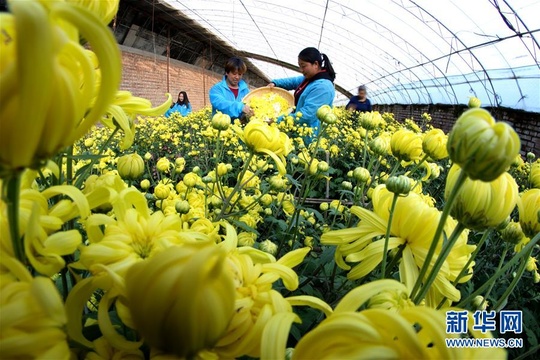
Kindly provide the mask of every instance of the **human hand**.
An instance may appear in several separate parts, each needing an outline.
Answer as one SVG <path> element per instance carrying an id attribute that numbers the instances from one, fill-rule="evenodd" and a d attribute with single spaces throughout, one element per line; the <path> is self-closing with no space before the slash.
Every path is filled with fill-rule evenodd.
<path id="1" fill-rule="evenodd" d="M 271 82 L 266 86 L 272 88 L 276 86 L 275 83 Z"/>
<path id="2" fill-rule="evenodd" d="M 246 104 L 243 109 L 242 111 L 248 116 L 253 116 L 254 112 L 253 111 L 250 107 L 250 106 Z"/>

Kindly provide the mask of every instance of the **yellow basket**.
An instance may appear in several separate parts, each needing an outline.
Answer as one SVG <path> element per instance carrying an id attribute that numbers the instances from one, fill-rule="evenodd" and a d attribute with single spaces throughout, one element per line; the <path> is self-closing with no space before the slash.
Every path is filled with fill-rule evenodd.
<path id="1" fill-rule="evenodd" d="M 265 95 L 269 93 L 274 93 L 280 96 L 286 100 L 289 104 L 291 108 L 294 107 L 294 97 L 291 93 L 284 89 L 276 87 L 261 87 L 253 90 L 249 93 L 243 98 L 243 102 L 246 103 L 253 97 L 259 97 Z"/>

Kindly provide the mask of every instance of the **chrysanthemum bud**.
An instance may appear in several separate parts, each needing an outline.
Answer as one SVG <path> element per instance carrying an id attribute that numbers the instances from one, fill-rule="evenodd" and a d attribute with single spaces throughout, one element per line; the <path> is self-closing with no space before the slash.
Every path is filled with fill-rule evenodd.
<path id="1" fill-rule="evenodd" d="M 512 244 L 517 244 L 523 239 L 525 235 L 524 235 L 522 230 L 520 224 L 512 221 L 501 231 L 501 237 L 504 241 L 509 243 Z"/>
<path id="2" fill-rule="evenodd" d="M 94 139 L 92 138 L 88 138 L 84 140 L 84 145 L 87 147 L 92 147 L 94 143 Z"/>
<path id="3" fill-rule="evenodd" d="M 398 195 L 408 195 L 411 189 L 411 182 L 408 177 L 403 175 L 389 177 L 386 183 L 386 188 L 391 192 Z"/>
<path id="4" fill-rule="evenodd" d="M 536 161 L 531 165 L 530 174 L 530 178 L 531 187 L 540 189 L 540 161 Z"/>
<path id="5" fill-rule="evenodd" d="M 136 153 L 135 153 L 122 156 L 118 158 L 117 165 L 118 172 L 122 179 L 129 180 L 134 180 L 140 177 L 144 172 L 144 161 L 142 157 Z"/>
<path id="6" fill-rule="evenodd" d="M 181 157 L 175 159 L 175 166 L 177 167 L 181 167 L 183 168 L 185 166 L 186 162 L 185 158 Z"/>
<path id="7" fill-rule="evenodd" d="M 219 163 L 217 167 L 217 172 L 218 176 L 223 176 L 227 174 L 228 170 L 227 165 L 223 163 Z"/>
<path id="8" fill-rule="evenodd" d="M 194 174 L 196 173 L 191 172 L 184 175 L 183 180 L 184 184 L 188 187 L 190 188 L 194 187 L 197 183 L 199 179 L 198 175 Z"/>
<path id="9" fill-rule="evenodd" d="M 234 314 L 235 291 L 232 275 L 225 264 L 226 256 L 223 249 L 213 244 L 204 243 L 195 245 L 184 245 L 180 247 L 171 247 L 146 261 L 137 263 L 129 269 L 126 278 L 127 300 L 132 318 L 138 330 L 150 346 L 182 358 L 193 358 L 200 350 L 212 348 L 226 331 Z"/>
<path id="10" fill-rule="evenodd" d="M 269 194 L 263 194 L 260 199 L 260 203 L 264 206 L 268 206 L 272 203 L 273 199 L 271 195 Z"/>
<path id="11" fill-rule="evenodd" d="M 320 204 L 319 207 L 321 211 L 327 211 L 329 207 L 329 204 L 326 202 L 324 202 Z"/>
<path id="12" fill-rule="evenodd" d="M 423 151 L 428 155 L 434 160 L 439 160 L 448 157 L 447 144 L 447 136 L 442 130 L 438 129 L 432 129 L 425 134 L 422 143 Z"/>
<path id="13" fill-rule="evenodd" d="M 347 181 L 343 181 L 341 184 L 342 188 L 346 190 L 352 190 L 353 186 L 351 182 Z"/>
<path id="14" fill-rule="evenodd" d="M 487 301 L 483 296 L 479 295 L 477 295 L 477 296 L 473 298 L 472 303 L 473 308 L 477 310 L 483 310 L 487 309 L 488 305 L 489 305 Z"/>
<path id="15" fill-rule="evenodd" d="M 329 170 L 329 164 L 325 161 L 320 161 L 317 165 L 317 169 L 321 172 L 325 172 Z"/>
<path id="16" fill-rule="evenodd" d="M 229 115 L 218 112 L 212 118 L 211 124 L 214 129 L 223 131 L 228 129 L 231 123 L 231 119 Z"/>
<path id="17" fill-rule="evenodd" d="M 271 177 L 270 177 L 269 181 L 270 185 L 273 190 L 281 190 L 285 189 L 286 185 L 286 180 L 281 176 L 275 175 Z"/>
<path id="18" fill-rule="evenodd" d="M 390 136 L 385 136 L 379 135 L 379 136 L 375 138 L 368 143 L 369 147 L 376 155 L 383 156 L 388 154 L 390 150 Z"/>
<path id="19" fill-rule="evenodd" d="M 398 160 L 403 161 L 407 161 L 420 160 L 423 154 L 422 145 L 422 137 L 419 135 L 409 130 L 402 129 L 395 132 L 392 136 L 390 141 L 390 145 L 392 153 Z"/>
<path id="20" fill-rule="evenodd" d="M 317 110 L 316 114 L 317 118 L 321 121 L 325 121 L 324 120 L 328 114 L 332 113 L 332 108 L 328 105 L 323 105 Z"/>
<path id="21" fill-rule="evenodd" d="M 532 161 L 535 159 L 535 154 L 531 152 L 528 152 L 526 156 L 527 158 L 527 160 Z"/>
<path id="22" fill-rule="evenodd" d="M 469 229 L 482 230 L 492 227 L 496 227 L 507 218 L 515 207 L 518 199 L 518 188 L 517 184 L 512 176 L 505 172 L 493 181 L 489 182 L 485 182 L 468 178 L 466 179 L 453 204 L 451 211 L 452 216 Z M 444 197 L 448 197 L 456 182 L 462 170 L 457 165 L 453 165 L 448 174 Z"/>
<path id="23" fill-rule="evenodd" d="M 337 122 L 337 117 L 333 112 L 329 112 L 323 119 L 322 122 L 326 123 L 327 124 L 333 124 Z"/>
<path id="24" fill-rule="evenodd" d="M 501 122 L 495 122 L 489 112 L 480 108 L 473 108 L 464 112 L 456 122 L 448 137 L 447 149 L 452 161 L 460 166 L 472 180 L 491 181 L 499 177 L 512 164 L 520 149 L 520 140 L 517 134 L 508 124 Z"/>
<path id="25" fill-rule="evenodd" d="M 471 108 L 479 108 L 481 105 L 481 100 L 476 97 L 471 97 L 469 98 L 468 107 Z"/>
<path id="26" fill-rule="evenodd" d="M 147 190 L 149 189 L 151 184 L 149 180 L 147 179 L 145 179 L 141 181 L 140 184 L 141 189 L 146 191 Z"/>
<path id="27" fill-rule="evenodd" d="M 156 198 L 162 200 L 168 198 L 168 197 L 170 193 L 170 187 L 166 185 L 161 183 L 157 185 L 154 190 L 154 194 Z"/>
<path id="28" fill-rule="evenodd" d="M 168 172 L 171 166 L 171 165 L 170 161 L 166 158 L 161 158 L 157 161 L 156 166 L 157 170 L 161 172 Z"/>
<path id="29" fill-rule="evenodd" d="M 530 189 L 522 194 L 518 201 L 519 217 L 519 221 L 521 225 L 523 231 L 526 236 L 531 238 L 535 236 L 540 230 L 540 189 Z"/>
<path id="30" fill-rule="evenodd" d="M 188 201 L 184 200 L 180 201 L 177 201 L 175 205 L 175 207 L 176 211 L 180 214 L 187 214 L 190 210 L 190 206 Z"/>
<path id="31" fill-rule="evenodd" d="M 360 183 L 366 183 L 369 181 L 371 177 L 370 173 L 366 168 L 362 167 L 356 167 L 353 172 L 353 176 L 356 181 Z"/>
<path id="32" fill-rule="evenodd" d="M 532 257 L 529 257 L 527 260 L 526 266 L 526 270 L 530 272 L 537 271 L 538 269 L 537 262 L 536 258 Z"/>
<path id="33" fill-rule="evenodd" d="M 372 130 L 376 128 L 378 123 L 380 120 L 378 119 L 382 119 L 379 113 L 377 112 L 364 112 L 360 114 L 359 119 L 360 125 L 366 130 Z"/>
<path id="34" fill-rule="evenodd" d="M 259 245 L 260 250 L 261 250 L 268 253 L 272 255 L 275 255 L 277 252 L 277 248 L 278 248 L 276 244 L 269 240 L 264 240 L 266 241 L 262 241 Z"/>

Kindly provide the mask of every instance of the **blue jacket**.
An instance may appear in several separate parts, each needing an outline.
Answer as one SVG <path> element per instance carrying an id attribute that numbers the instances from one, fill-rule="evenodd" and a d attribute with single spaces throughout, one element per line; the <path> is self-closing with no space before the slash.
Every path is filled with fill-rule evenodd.
<path id="1" fill-rule="evenodd" d="M 187 104 L 187 105 L 175 103 L 172 108 L 171 108 L 164 114 L 167 118 L 171 116 L 174 112 L 178 112 L 181 116 L 185 116 L 192 112 L 192 108 L 190 103 Z"/>
<path id="2" fill-rule="evenodd" d="M 239 88 L 238 97 L 235 97 L 228 85 L 226 80 L 226 76 L 224 76 L 221 82 L 214 85 L 210 90 L 209 95 L 212 106 L 212 113 L 213 115 L 218 111 L 228 115 L 233 119 L 239 118 L 245 105 L 242 100 L 249 92 L 249 88 L 246 82 L 242 79 L 239 83 Z"/>
<path id="3" fill-rule="evenodd" d="M 318 128 L 314 132 L 314 136 L 317 136 L 320 128 L 320 122 L 316 115 L 317 110 L 323 105 L 327 105 L 332 106 L 335 93 L 334 84 L 330 81 L 326 79 L 318 79 L 307 85 L 307 86 L 299 98 L 296 108 L 296 112 L 301 112 L 302 116 L 300 119 L 300 123 L 304 123 L 308 126 L 315 128 Z M 305 80 L 304 76 L 279 79 L 271 81 L 277 86 L 289 90 L 294 90 Z M 309 138 L 307 143 L 312 142 Z"/>

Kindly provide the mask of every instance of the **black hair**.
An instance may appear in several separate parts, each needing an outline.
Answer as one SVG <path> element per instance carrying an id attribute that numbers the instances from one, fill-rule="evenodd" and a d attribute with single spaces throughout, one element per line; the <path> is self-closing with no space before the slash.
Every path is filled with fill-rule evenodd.
<path id="1" fill-rule="evenodd" d="M 366 91 L 367 93 L 367 89 L 365 85 L 360 85 L 358 88 L 358 92 L 362 91 Z"/>
<path id="2" fill-rule="evenodd" d="M 331 63 L 327 55 L 319 52 L 319 50 L 313 47 L 309 47 L 304 49 L 299 53 L 298 58 L 303 61 L 313 64 L 316 62 L 318 62 L 321 69 L 326 70 L 333 82 L 336 75 Z"/>
<path id="3" fill-rule="evenodd" d="M 247 71 L 247 67 L 245 63 L 241 58 L 237 57 L 233 57 L 229 59 L 225 65 L 224 70 L 225 68 L 225 73 L 234 72 L 240 72 L 238 73 L 243 74 Z"/>
<path id="4" fill-rule="evenodd" d="M 179 92 L 177 100 L 171 104 L 170 108 L 173 108 L 176 104 L 181 105 L 189 105 L 190 102 L 189 101 L 187 93 L 184 91 L 180 91 L 182 92 Z M 184 97 L 184 100 L 181 102 L 179 99 L 179 98 L 182 93 Z"/>

